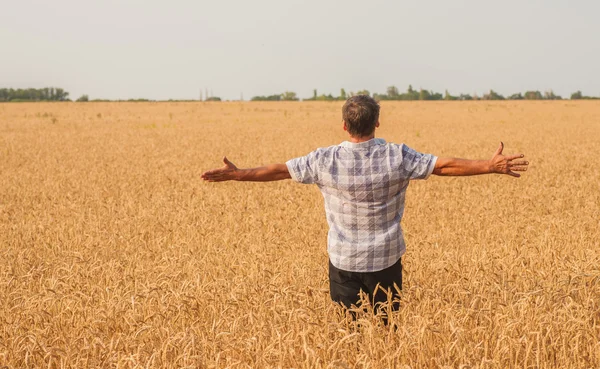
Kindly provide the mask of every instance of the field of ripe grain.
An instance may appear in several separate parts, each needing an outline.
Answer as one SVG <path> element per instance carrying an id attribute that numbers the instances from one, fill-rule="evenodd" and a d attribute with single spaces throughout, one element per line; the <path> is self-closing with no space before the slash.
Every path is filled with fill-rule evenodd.
<path id="1" fill-rule="evenodd" d="M 224 155 L 241 167 L 284 161 L 345 140 L 339 103 L 66 103 L 0 104 L 0 368 L 427 368 L 600 368 L 600 103 L 588 101 L 522 102 L 460 102 L 383 103 L 379 137 L 439 155 L 489 159 L 502 139 L 508 153 L 524 153 L 531 164 L 521 179 L 498 175 L 464 178 L 432 178 L 409 185 L 403 225 L 407 242 L 401 310 L 390 318 L 399 328 L 384 327 L 378 319 L 364 313 L 357 324 L 347 321 L 328 296 L 326 228 L 322 198 L 317 188 L 286 181 L 271 183 L 203 183 L 200 173 L 219 166 Z"/>

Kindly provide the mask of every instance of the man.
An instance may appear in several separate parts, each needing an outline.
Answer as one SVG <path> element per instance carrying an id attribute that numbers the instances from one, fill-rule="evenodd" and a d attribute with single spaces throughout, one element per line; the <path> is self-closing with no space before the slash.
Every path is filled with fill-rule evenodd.
<path id="1" fill-rule="evenodd" d="M 285 164 L 275 164 L 249 169 L 239 169 L 225 157 L 225 166 L 202 174 L 203 179 L 210 182 L 233 180 L 242 181 L 271 181 L 291 179 L 301 183 L 318 185 L 324 197 L 326 215 L 329 226 L 328 241 L 330 292 L 332 300 L 348 307 L 359 304 L 361 291 L 366 294 L 369 301 L 375 306 L 387 301 L 388 293 L 402 288 L 402 274 L 401 257 L 406 249 L 400 222 L 404 211 L 405 193 L 410 180 L 427 178 L 431 173 L 442 176 L 462 176 L 495 173 L 506 174 L 516 177 L 521 176 L 515 172 L 526 171 L 528 163 L 522 154 L 504 156 L 502 142 L 491 160 L 471 160 L 452 158 L 439 158 L 430 154 L 422 154 L 404 145 L 386 143 L 383 139 L 375 138 L 375 130 L 379 125 L 379 104 L 369 96 L 359 95 L 348 99 L 342 109 L 344 130 L 349 133 L 349 140 L 338 145 L 318 149 L 305 156 L 290 160 Z M 397 298 L 391 309 L 396 310 L 399 306 Z"/>

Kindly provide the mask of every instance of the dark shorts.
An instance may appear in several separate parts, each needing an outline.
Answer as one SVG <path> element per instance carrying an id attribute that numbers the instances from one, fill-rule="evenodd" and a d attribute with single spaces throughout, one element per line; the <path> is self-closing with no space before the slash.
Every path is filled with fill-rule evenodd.
<path id="1" fill-rule="evenodd" d="M 392 311 L 399 310 L 399 297 L 396 292 L 402 288 L 402 269 L 401 258 L 393 265 L 380 271 L 372 272 L 353 272 L 341 270 L 337 268 L 329 261 L 330 293 L 332 300 L 339 303 L 349 309 L 352 305 L 359 306 L 360 302 L 359 294 L 361 290 L 367 295 L 369 300 L 373 307 L 377 307 L 379 304 L 387 302 L 388 296 L 388 291 L 393 294 Z"/>

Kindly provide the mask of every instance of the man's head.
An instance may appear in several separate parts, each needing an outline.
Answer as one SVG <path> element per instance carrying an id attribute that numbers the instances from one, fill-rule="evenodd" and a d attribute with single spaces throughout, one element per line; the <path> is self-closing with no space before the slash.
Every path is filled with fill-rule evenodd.
<path id="1" fill-rule="evenodd" d="M 364 137 L 372 135 L 375 129 L 379 124 L 379 113 L 380 109 L 379 105 L 374 99 L 367 95 L 359 95 L 348 98 L 344 105 L 342 111 L 345 128 L 352 137 Z"/>

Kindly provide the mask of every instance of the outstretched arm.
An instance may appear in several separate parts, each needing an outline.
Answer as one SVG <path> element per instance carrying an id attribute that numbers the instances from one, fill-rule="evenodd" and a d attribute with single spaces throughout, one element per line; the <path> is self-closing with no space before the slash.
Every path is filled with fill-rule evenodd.
<path id="1" fill-rule="evenodd" d="M 504 146 L 502 142 L 491 160 L 472 160 L 453 158 L 438 158 L 432 174 L 443 176 L 464 176 L 493 173 L 506 174 L 516 177 L 520 177 L 520 174 L 514 172 L 527 171 L 528 161 L 522 160 L 515 160 L 524 158 L 523 154 L 505 156 L 502 153 Z"/>
<path id="2" fill-rule="evenodd" d="M 286 179 L 290 179 L 291 177 L 286 164 L 273 164 L 261 167 L 245 169 L 239 169 L 225 157 L 223 159 L 225 166 L 221 168 L 208 171 L 202 174 L 201 178 L 206 181 L 211 182 L 217 182 L 233 180 L 240 181 L 258 181 L 263 182 L 270 181 L 274 181 Z"/>

